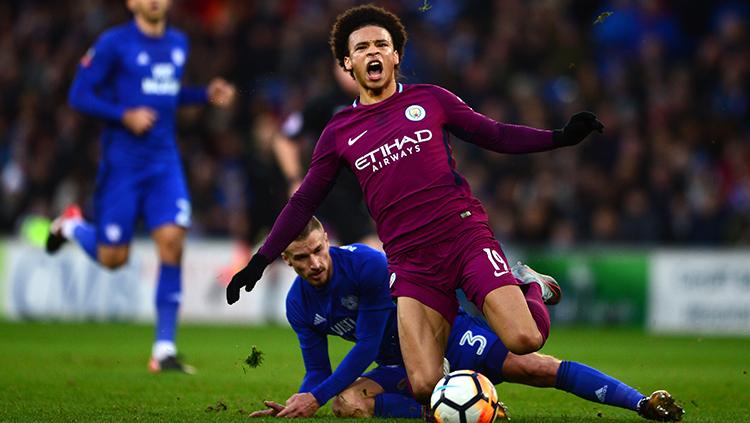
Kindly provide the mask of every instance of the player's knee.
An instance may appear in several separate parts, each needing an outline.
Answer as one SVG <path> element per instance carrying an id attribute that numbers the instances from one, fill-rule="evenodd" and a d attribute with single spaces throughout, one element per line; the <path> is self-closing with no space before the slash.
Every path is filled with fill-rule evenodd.
<path id="1" fill-rule="evenodd" d="M 435 386 L 440 379 L 439 375 L 435 378 L 421 378 L 417 377 L 412 381 L 410 380 L 412 391 L 414 397 L 419 403 L 424 404 L 428 404 L 433 390 Z"/>
<path id="2" fill-rule="evenodd" d="M 332 412 L 336 417 L 343 418 L 351 418 L 372 417 L 374 410 L 374 406 L 368 406 L 367 399 L 350 390 L 345 390 L 334 398 L 331 405 Z M 374 401 L 369 398 L 370 403 Z"/>
<path id="3" fill-rule="evenodd" d="M 526 354 L 538 351 L 543 346 L 544 340 L 541 334 L 538 331 L 530 333 L 518 333 L 505 343 L 509 350 L 514 353 L 519 355 Z"/>
<path id="4" fill-rule="evenodd" d="M 128 254 L 110 254 L 106 255 L 99 255 L 99 263 L 104 267 L 110 270 L 116 270 L 124 266 L 127 262 Z"/>
<path id="5" fill-rule="evenodd" d="M 160 243 L 159 248 L 159 253 L 161 261 L 168 263 L 174 264 L 178 264 L 182 258 L 183 250 L 183 243 L 182 238 L 176 237 L 164 240 Z"/>

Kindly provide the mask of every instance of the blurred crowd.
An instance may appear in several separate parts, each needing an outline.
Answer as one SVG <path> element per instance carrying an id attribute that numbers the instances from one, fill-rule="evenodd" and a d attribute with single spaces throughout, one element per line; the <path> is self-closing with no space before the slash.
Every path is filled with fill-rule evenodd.
<path id="1" fill-rule="evenodd" d="M 590 1 L 538 0 L 393 0 L 376 2 L 402 17 L 410 35 L 400 72 L 405 83 L 435 83 L 452 90 L 476 110 L 500 121 L 545 128 L 562 127 L 571 114 L 582 109 L 595 112 L 607 129 L 574 148 L 523 156 L 497 155 L 455 139 L 454 150 L 458 164 L 490 214 L 495 233 L 503 243 L 565 247 L 590 244 L 651 245 L 750 245 L 750 8 L 745 2 L 701 1 L 682 7 L 681 2 L 649 0 Z M 356 2 L 347 0 L 175 0 L 169 21 L 189 35 L 191 46 L 186 84 L 200 84 L 219 74 L 237 85 L 239 101 L 228 111 L 195 107 L 181 110 L 178 137 L 192 196 L 194 237 L 231 237 L 258 242 L 286 201 L 288 186 L 271 149 L 275 134 L 286 117 L 335 85 L 327 36 L 335 15 Z M 28 215 L 54 216 L 69 202 L 80 202 L 89 212 L 98 159 L 101 122 L 72 111 L 65 99 L 79 59 L 106 27 L 131 19 L 123 0 L 9 0 L 0 5 L 0 234 L 13 234 Z"/>

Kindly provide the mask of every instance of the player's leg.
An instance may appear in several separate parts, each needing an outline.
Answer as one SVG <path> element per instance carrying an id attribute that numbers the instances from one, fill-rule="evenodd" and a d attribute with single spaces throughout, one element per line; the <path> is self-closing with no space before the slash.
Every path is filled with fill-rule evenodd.
<path id="1" fill-rule="evenodd" d="M 50 226 L 50 231 L 46 244 L 46 251 L 54 255 L 67 240 L 74 240 L 79 244 L 87 255 L 108 269 L 117 269 L 126 263 L 129 255 L 129 245 L 136 216 L 137 193 L 135 189 L 137 177 L 125 172 L 103 168 L 98 177 L 96 193 L 94 198 L 96 225 L 85 221 L 79 207 L 74 204 L 67 207 L 60 216 L 55 219 Z"/>
<path id="2" fill-rule="evenodd" d="M 538 313 L 539 317 L 532 315 L 531 307 L 520 288 L 516 286 L 504 286 L 494 290 L 486 296 L 482 307 L 483 313 L 493 330 L 504 342 L 510 351 L 520 354 L 524 354 L 536 351 L 543 345 L 549 332 L 549 313 Z"/>
<path id="3" fill-rule="evenodd" d="M 680 406 L 675 404 L 670 394 L 665 391 L 658 391 L 647 397 L 635 389 L 619 380 L 596 369 L 580 363 L 569 361 L 562 361 L 552 356 L 535 353 L 524 355 L 517 355 L 510 353 L 506 356 L 503 366 L 503 376 L 505 381 L 539 387 L 551 387 L 571 393 L 581 398 L 591 401 L 632 410 L 637 412 L 646 418 L 666 420 L 679 420 L 684 412 Z"/>
<path id="4" fill-rule="evenodd" d="M 427 306 L 414 298 L 408 297 L 399 297 L 397 304 L 398 328 L 401 349 L 409 380 L 414 397 L 422 404 L 428 404 L 433 388 L 443 375 L 443 362 L 444 352 L 450 330 L 450 323 L 436 310 Z"/>
<path id="5" fill-rule="evenodd" d="M 391 295 L 397 299 L 397 315 L 400 346 L 412 392 L 417 401 L 423 404 L 428 404 L 433 389 L 443 374 L 443 357 L 451 325 L 458 312 L 458 303 L 455 292 L 457 285 L 459 269 L 458 257 L 454 250 L 455 240 L 451 240 L 389 257 Z"/>
<path id="6" fill-rule="evenodd" d="M 541 274 L 535 271 L 528 266 L 518 262 L 511 270 L 512 274 L 521 285 L 521 290 L 524 296 L 524 300 L 538 332 L 542 336 L 541 343 L 537 349 L 543 345 L 549 335 L 550 325 L 550 318 L 546 305 L 558 304 L 562 296 L 561 288 L 551 276 Z M 484 310 L 486 316 L 493 315 L 503 311 L 506 306 L 523 308 L 518 300 L 499 292 L 492 291 L 485 299 Z M 505 317 L 499 316 L 494 318 L 487 317 L 491 325 L 495 322 L 495 326 L 503 325 Z M 536 344 L 537 340 L 522 339 L 526 347 L 533 348 Z M 512 330 L 534 330 L 528 328 L 529 320 L 525 319 L 521 322 L 527 325 L 525 329 L 521 326 L 515 326 Z M 518 312 L 525 316 L 524 310 L 513 311 L 509 309 L 510 313 Z M 503 304 L 504 301 L 512 301 L 511 305 Z M 498 255 L 504 259 L 504 256 L 500 250 Z"/>
<path id="7" fill-rule="evenodd" d="M 96 261 L 97 259 L 96 232 L 94 225 L 85 221 L 80 207 L 76 204 L 70 204 L 64 209 L 62 213 L 53 220 L 50 225 L 45 247 L 48 254 L 55 254 L 69 240 L 73 240 L 77 241 L 87 255 Z"/>
<path id="8" fill-rule="evenodd" d="M 131 175 L 126 172 L 118 172 L 111 170 L 103 185 L 97 188 L 95 199 L 97 254 L 98 262 L 103 266 L 109 269 L 116 269 L 126 264 L 129 256 L 129 245 L 131 241 L 138 216 L 138 210 L 137 205 L 139 201 L 138 185 L 139 175 Z"/>
<path id="9" fill-rule="evenodd" d="M 536 351 L 543 345 L 549 333 L 550 323 L 549 314 L 543 301 L 540 287 L 536 284 L 531 284 L 521 287 L 522 282 L 514 277 L 500 246 L 487 229 L 484 233 L 481 228 L 475 233 L 466 235 L 459 251 L 463 251 L 463 272 L 461 286 L 467 296 L 483 313 L 493 331 L 497 334 L 509 350 L 518 354 L 524 354 Z"/>
<path id="10" fill-rule="evenodd" d="M 122 230 L 123 226 L 133 227 L 126 222 L 133 221 L 135 217 L 126 217 L 121 213 L 112 219 L 107 219 L 108 224 L 104 226 L 85 221 L 76 205 L 71 205 L 57 218 L 52 222 L 46 245 L 47 252 L 54 255 L 67 240 L 73 240 L 77 242 L 88 256 L 103 266 L 111 270 L 115 270 L 126 264 L 129 256 L 129 247 L 130 235 L 122 236 L 123 231 L 131 234 L 131 230 Z M 118 244 L 107 244 L 107 237 L 99 234 L 110 234 Z M 70 209 L 77 209 L 78 216 L 70 217 Z M 104 243 L 98 243 L 98 239 L 105 239 Z M 114 223 L 118 221 L 123 224 Z"/>
<path id="11" fill-rule="evenodd" d="M 155 337 L 149 369 L 154 372 L 166 370 L 175 370 L 190 373 L 195 372 L 192 367 L 182 364 L 177 358 L 176 335 L 182 287 L 181 263 L 187 228 L 190 222 L 190 205 L 181 169 L 177 163 L 173 167 L 153 175 L 144 189 L 143 211 L 147 226 L 156 244 L 160 264 L 155 296 L 156 320 Z"/>
<path id="12" fill-rule="evenodd" d="M 356 418 L 370 417 L 399 418 L 421 418 L 424 412 L 424 407 L 416 402 L 409 391 L 405 368 L 401 366 L 380 366 L 366 373 L 334 398 L 332 405 L 332 411 L 337 417 Z"/>
<path id="13" fill-rule="evenodd" d="M 171 224 L 162 226 L 152 231 L 152 237 L 156 244 L 160 265 L 155 297 L 156 307 L 156 343 L 167 344 L 166 351 L 156 354 L 161 360 L 166 356 L 177 354 L 174 345 L 180 301 L 181 289 L 181 262 L 186 229 L 176 225 Z"/>

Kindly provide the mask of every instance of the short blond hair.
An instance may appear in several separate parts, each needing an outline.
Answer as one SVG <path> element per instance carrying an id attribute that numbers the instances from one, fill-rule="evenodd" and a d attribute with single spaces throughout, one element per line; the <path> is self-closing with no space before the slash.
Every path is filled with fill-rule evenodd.
<path id="1" fill-rule="evenodd" d="M 323 230 L 323 226 L 321 222 L 314 216 L 313 216 L 297 237 L 296 236 L 295 241 L 303 240 L 309 236 L 313 231 L 318 230 Z"/>

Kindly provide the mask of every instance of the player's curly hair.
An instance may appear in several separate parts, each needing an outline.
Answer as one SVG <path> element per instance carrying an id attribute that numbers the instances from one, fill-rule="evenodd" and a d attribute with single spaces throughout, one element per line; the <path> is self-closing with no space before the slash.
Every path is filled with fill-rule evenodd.
<path id="1" fill-rule="evenodd" d="M 394 49 L 402 58 L 404 53 L 404 49 L 407 39 L 407 34 L 404 26 L 397 16 L 385 9 L 371 4 L 351 8 L 337 16 L 329 36 L 329 44 L 333 54 L 339 65 L 344 69 L 344 57 L 349 56 L 348 39 L 351 33 L 360 28 L 369 25 L 379 26 L 387 30 L 392 38 Z"/>

